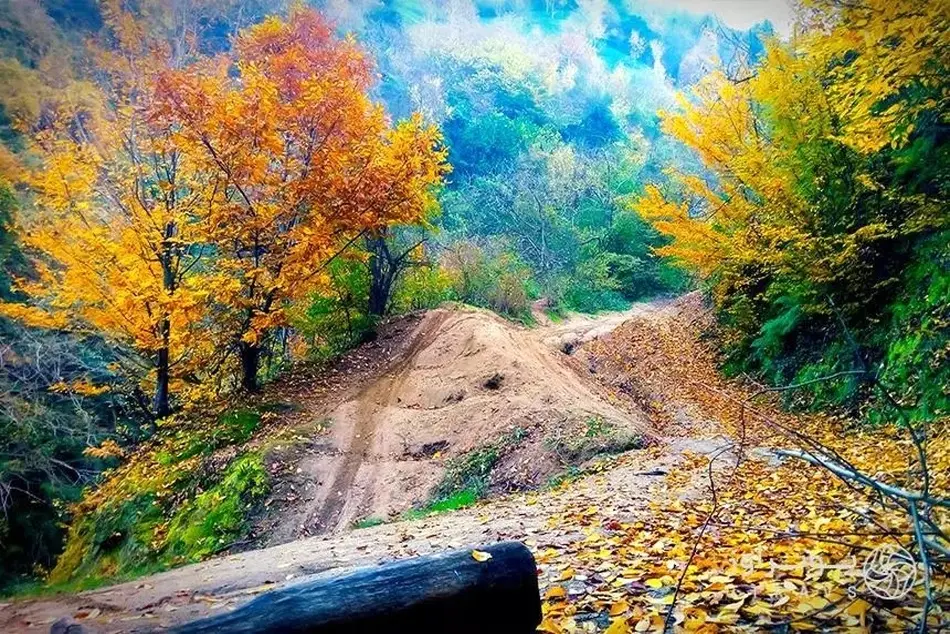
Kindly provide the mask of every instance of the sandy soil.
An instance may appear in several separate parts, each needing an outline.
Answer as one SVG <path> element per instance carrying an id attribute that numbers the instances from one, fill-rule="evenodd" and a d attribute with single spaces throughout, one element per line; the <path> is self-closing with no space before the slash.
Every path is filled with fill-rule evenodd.
<path id="1" fill-rule="evenodd" d="M 427 312 L 404 333 L 393 349 L 388 367 L 358 391 L 340 399 L 339 404 L 326 414 L 330 434 L 298 459 L 289 479 L 276 486 L 267 507 L 272 510 L 258 525 L 262 545 L 274 545 L 302 537 L 349 529 L 355 521 L 366 518 L 392 519 L 408 509 L 424 504 L 444 473 L 447 461 L 518 431 L 524 436 L 502 456 L 496 490 L 519 490 L 535 487 L 565 468 L 567 464 L 553 449 L 559 434 L 578 433 L 588 418 L 595 416 L 607 421 L 613 433 L 649 436 L 649 423 L 636 407 L 618 407 L 604 401 L 597 385 L 569 368 L 559 342 L 566 338 L 589 340 L 610 330 L 632 313 L 611 313 L 599 319 L 581 317 L 533 329 L 521 327 L 482 310 L 448 307 Z"/>

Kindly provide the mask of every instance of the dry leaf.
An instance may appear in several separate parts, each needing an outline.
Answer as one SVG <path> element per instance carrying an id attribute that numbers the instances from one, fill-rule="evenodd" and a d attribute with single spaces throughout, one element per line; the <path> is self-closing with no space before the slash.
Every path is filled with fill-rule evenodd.
<path id="1" fill-rule="evenodd" d="M 472 558 L 479 562 L 485 562 L 492 559 L 492 554 L 484 551 L 476 550 L 472 550 Z"/>

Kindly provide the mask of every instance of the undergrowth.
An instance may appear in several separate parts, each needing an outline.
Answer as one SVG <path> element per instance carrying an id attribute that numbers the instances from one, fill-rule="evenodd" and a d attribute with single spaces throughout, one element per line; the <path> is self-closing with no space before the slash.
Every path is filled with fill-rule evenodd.
<path id="1" fill-rule="evenodd" d="M 246 534 L 249 511 L 268 492 L 270 484 L 264 461 L 270 445 L 249 443 L 261 426 L 268 409 L 266 405 L 257 409 L 240 409 L 223 413 L 214 420 L 168 422 L 160 428 L 158 435 L 122 466 L 106 474 L 98 487 L 87 492 L 75 508 L 64 552 L 48 579 L 48 590 L 78 590 L 110 581 L 126 579 L 178 565 L 202 560 L 227 548 Z"/>
<path id="2" fill-rule="evenodd" d="M 431 514 L 464 508 L 472 505 L 487 495 L 490 487 L 490 478 L 492 471 L 503 455 L 517 446 L 527 437 L 528 432 L 524 428 L 516 427 L 496 441 L 482 446 L 449 460 L 446 465 L 446 471 L 438 485 L 433 489 L 430 501 L 424 505 L 410 510 L 403 515 L 404 519 L 417 519 Z"/>
<path id="3" fill-rule="evenodd" d="M 353 523 L 353 529 L 360 529 L 369 528 L 381 525 L 386 523 L 386 520 L 383 518 L 372 516 L 370 517 L 363 518 Z"/>
<path id="4" fill-rule="evenodd" d="M 583 422 L 583 426 L 575 433 L 563 433 L 547 439 L 547 446 L 568 466 L 576 466 L 596 456 L 617 454 L 644 447 L 644 437 L 618 428 L 613 423 L 598 415 L 590 415 Z"/>

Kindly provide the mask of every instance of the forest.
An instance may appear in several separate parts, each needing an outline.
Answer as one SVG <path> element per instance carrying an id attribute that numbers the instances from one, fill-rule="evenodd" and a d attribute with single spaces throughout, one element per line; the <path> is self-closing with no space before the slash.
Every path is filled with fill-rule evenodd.
<path id="1" fill-rule="evenodd" d="M 518 333 L 538 330 L 700 296 L 709 318 L 696 343 L 712 353 L 715 378 L 686 375 L 705 384 L 741 383 L 750 402 L 770 393 L 777 420 L 830 420 L 835 432 L 791 422 L 796 439 L 822 437 L 823 447 L 901 446 L 909 453 L 857 479 L 859 486 L 923 490 L 895 502 L 905 546 L 921 563 L 923 611 L 899 613 L 922 631 L 948 626 L 950 353 L 950 5 L 943 1 L 807 0 L 739 21 L 726 3 L 660 3 L 649 0 L 227 0 L 0 0 L 0 585 L 5 595 L 76 591 L 203 560 L 249 542 L 256 517 L 277 489 L 276 456 L 306 431 L 283 424 L 302 404 L 284 394 L 362 350 L 387 344 L 394 323 L 436 310 L 487 310 Z M 469 496 L 461 507 L 489 497 L 492 469 L 521 438 L 519 426 L 492 443 L 449 457 L 437 502 Z M 661 631 L 672 626 L 673 606 L 658 624 L 623 600 L 604 607 L 607 621 L 585 631 Z M 626 389 L 621 376 L 607 387 L 660 421 L 666 387 Z M 548 590 L 544 632 L 574 631 L 550 619 L 573 617 Z M 665 346 L 669 328 L 644 341 L 632 332 L 605 365 L 620 364 L 625 345 Z M 617 427 L 594 415 L 582 419 L 587 441 Z M 857 475 L 861 469 L 831 450 L 804 457 L 821 469 L 829 454 Z M 675 625 L 696 632 L 705 627 L 689 611 Z M 595 374 L 598 346 L 579 339 Z"/>

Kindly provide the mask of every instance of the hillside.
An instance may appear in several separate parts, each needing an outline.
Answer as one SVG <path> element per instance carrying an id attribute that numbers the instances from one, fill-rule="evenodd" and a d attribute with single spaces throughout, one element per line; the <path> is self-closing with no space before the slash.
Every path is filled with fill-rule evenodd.
<path id="1" fill-rule="evenodd" d="M 545 634 L 657 632 L 950 631 L 950 4 L 947 0 L 544 0 L 0 0 L 0 600 L 0 630 L 42 630 L 63 615 L 104 631 L 145 630 L 231 607 L 260 592 L 313 574 L 501 539 L 523 539 L 539 563 Z"/>
<path id="2" fill-rule="evenodd" d="M 252 550 L 65 600 L 69 606 L 46 602 L 6 605 L 0 625 L 10 627 L 40 622 L 55 612 L 99 611 L 83 620 L 86 625 L 124 623 L 123 618 L 136 617 L 129 631 L 188 618 L 221 604 L 233 605 L 275 584 L 336 567 L 358 565 L 468 544 L 543 534 L 553 511 L 537 497 L 553 495 L 561 511 L 588 501 L 588 496 L 613 497 L 624 508 L 642 507 L 651 496 L 662 496 L 661 476 L 682 460 L 682 450 L 713 447 L 702 441 L 679 441 L 659 449 L 648 417 L 634 401 L 611 399 L 606 388 L 564 350 L 568 343 L 574 355 L 631 317 L 650 318 L 666 304 L 662 302 L 594 318 L 581 316 L 528 329 L 476 308 L 446 307 L 396 318 L 382 328 L 377 339 L 349 353 L 320 377 L 289 377 L 274 389 L 285 399 L 301 399 L 295 409 L 270 423 L 271 432 L 310 434 L 319 420 L 318 433 L 307 441 L 269 455 L 275 481 L 250 539 L 265 550 Z M 475 507 L 415 520 L 399 520 L 403 511 L 424 506 L 452 463 L 488 446 L 499 446 L 499 457 L 478 473 L 491 500 Z M 578 488 L 578 498 L 548 484 L 554 476 L 581 475 L 586 464 L 602 471 L 601 457 L 629 449 L 606 488 L 600 480 L 595 491 Z M 397 520 L 375 527 L 354 529 L 355 520 L 370 518 Z"/>
<path id="3" fill-rule="evenodd" d="M 508 359 L 513 395 L 475 392 L 471 400 L 490 410 L 492 399 L 511 399 L 526 416 L 539 411 L 530 395 L 567 393 L 618 422 L 644 407 L 653 445 L 592 463 L 559 484 L 494 497 L 471 508 L 359 529 L 338 526 L 335 533 L 219 558 L 106 589 L 4 606 L 0 623 L 6 630 L 41 626 L 70 613 L 89 627 L 134 632 L 232 608 L 261 592 L 322 572 L 506 539 L 525 540 L 538 559 L 545 606 L 544 632 L 601 631 L 617 620 L 639 631 L 660 631 L 673 599 L 675 620 L 691 631 L 757 630 L 792 619 L 804 629 L 890 627 L 915 614 L 914 595 L 871 616 L 868 610 L 879 601 L 866 592 L 847 600 L 846 588 L 860 584 L 860 568 L 832 564 L 864 556 L 873 540 L 859 511 L 868 499 L 836 478 L 802 461 L 779 457 L 770 447 L 795 444 L 778 429 L 790 425 L 832 444 L 837 422 L 820 418 L 791 416 L 777 412 L 767 400 L 751 403 L 756 388 L 723 380 L 715 370 L 713 349 L 699 338 L 710 321 L 696 294 L 678 300 L 636 306 L 620 324 L 617 315 L 526 331 L 479 312 L 440 309 L 412 319 L 398 363 L 374 377 L 353 401 L 381 405 L 375 386 L 395 386 L 394 394 L 419 397 L 429 363 L 471 368 L 468 385 L 496 370 L 495 366 L 470 365 L 464 351 L 496 363 Z M 839 442 L 832 445 L 857 468 L 899 462 L 907 444 L 857 433 L 846 448 Z M 355 471 L 373 471 L 375 455 L 399 420 L 398 411 L 381 417 Z M 540 343 L 554 332 L 583 336 L 601 323 L 618 326 L 579 344 L 571 356 Z M 337 509 L 357 508 L 385 485 L 354 487 Z M 418 410 L 443 425 L 466 425 L 440 409 Z M 517 383 L 518 369 L 523 363 L 548 380 Z M 873 525 L 898 526 L 899 518 L 882 509 L 874 511 Z M 500 434 L 506 430 L 507 419 L 484 425 Z M 947 488 L 946 473 L 936 474 L 935 487 Z M 525 346 L 515 354 L 505 347 L 514 340 Z M 419 432 L 417 443 L 438 437 Z M 427 468 L 436 471 L 439 458 L 431 457 Z M 462 452 L 467 446 L 460 443 L 446 452 Z M 680 580 L 688 560 L 691 573 Z M 445 386 L 435 382 L 431 394 Z"/>
<path id="4" fill-rule="evenodd" d="M 563 354 L 548 340 L 583 335 L 592 323 L 582 318 L 551 326 L 528 330 L 486 311 L 468 308 L 441 308 L 396 319 L 382 330 L 380 338 L 388 342 L 388 358 L 377 374 L 335 402 L 302 405 L 304 412 L 292 416 L 324 420 L 327 432 L 279 459 L 289 477 L 278 482 L 264 505 L 269 511 L 256 530 L 267 546 L 294 538 L 349 528 L 357 520 L 389 520 L 412 508 L 424 508 L 441 482 L 441 496 L 492 493 L 532 488 L 597 454 L 645 444 L 650 426 L 643 414 L 634 408 L 621 409 L 602 400 L 595 385 L 564 367 Z M 445 481 L 448 468 L 457 481 Z M 368 347 L 354 351 L 354 356 L 366 354 Z M 278 419 L 274 424 L 282 428 L 288 424 Z M 617 316 L 603 322 L 616 324 Z"/>

